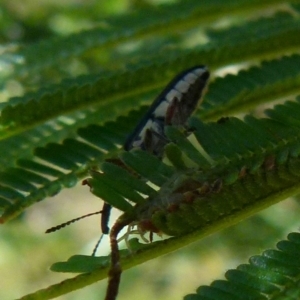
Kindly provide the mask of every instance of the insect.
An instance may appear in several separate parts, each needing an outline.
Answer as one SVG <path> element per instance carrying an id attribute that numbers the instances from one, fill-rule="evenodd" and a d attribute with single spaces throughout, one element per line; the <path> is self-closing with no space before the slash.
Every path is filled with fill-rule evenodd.
<path id="1" fill-rule="evenodd" d="M 209 70 L 204 66 L 196 66 L 183 71 L 170 81 L 170 82 L 158 96 L 147 112 L 127 139 L 123 147 L 127 151 L 138 149 L 148 152 L 162 159 L 164 147 L 169 143 L 164 131 L 165 126 L 184 126 L 187 120 L 197 107 L 202 100 L 202 96 L 207 85 L 209 77 Z M 112 206 L 108 203 L 104 203 L 102 210 L 76 218 L 60 225 L 48 229 L 46 233 L 53 232 L 74 222 L 92 215 L 101 214 L 101 226 L 102 234 L 109 234 L 110 238 L 111 252 L 111 266 L 109 272 L 109 280 L 105 300 L 113 300 L 117 297 L 122 270 L 121 270 L 117 236 L 120 231 L 126 226 L 131 224 L 135 225 L 135 221 L 134 214 L 124 214 L 120 216 L 110 230 L 108 226 L 108 223 Z M 146 222 L 138 224 L 139 228 L 142 232 L 149 231 L 151 234 L 160 232 L 156 228 Z M 148 215 L 150 203 L 145 206 L 139 206 L 133 208 L 139 213 L 145 211 Z M 126 168 L 119 159 L 113 159 L 108 161 Z M 89 185 L 89 181 L 84 179 L 83 184 Z M 98 242 L 93 252 L 94 256 L 99 242 Z"/>
<path id="2" fill-rule="evenodd" d="M 194 111 L 199 104 L 209 78 L 209 72 L 205 66 L 201 65 L 193 67 L 182 72 L 173 78 L 158 96 L 149 108 L 147 112 L 124 143 L 124 149 L 128 151 L 132 149 L 140 149 L 152 153 L 161 159 L 164 147 L 168 142 L 164 132 L 165 125 L 178 126 L 184 126 L 188 118 Z M 108 223 L 111 207 L 108 203 L 104 203 L 102 210 L 101 229 L 103 234 L 108 234 L 109 230 Z M 109 160 L 114 163 L 121 164 L 120 160 Z"/>
<path id="3" fill-rule="evenodd" d="M 196 66 L 182 72 L 173 79 L 159 95 L 150 107 L 147 113 L 138 124 L 133 132 L 125 142 L 124 149 L 128 151 L 135 149 L 140 149 L 151 153 L 161 158 L 163 154 L 163 150 L 168 141 L 164 131 L 165 125 L 176 126 L 184 126 L 187 120 L 199 104 L 203 93 L 209 78 L 209 72 L 205 66 Z M 111 249 L 111 266 L 109 272 L 109 280 L 105 300 L 113 300 L 117 297 L 119 285 L 121 277 L 121 269 L 117 237 L 121 230 L 135 221 L 131 214 L 127 215 L 126 212 L 118 218 L 109 233 Z M 154 228 L 147 228 L 147 224 L 143 224 L 142 231 L 159 232 Z M 109 204 L 105 203 L 103 209 L 110 211 Z M 102 225 L 103 230 L 108 228 L 104 221 Z M 108 220 L 108 217 L 106 213 L 103 217 Z M 137 207 L 138 211 L 144 208 Z"/>

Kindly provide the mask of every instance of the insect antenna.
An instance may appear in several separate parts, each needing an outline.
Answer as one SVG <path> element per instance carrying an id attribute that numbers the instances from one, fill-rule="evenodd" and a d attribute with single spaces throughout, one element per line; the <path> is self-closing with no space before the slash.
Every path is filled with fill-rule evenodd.
<path id="1" fill-rule="evenodd" d="M 48 229 L 47 229 L 45 233 L 51 233 L 59 230 L 75 222 L 90 216 L 97 215 L 102 213 L 102 211 L 103 210 L 87 214 L 73 219 L 56 226 L 52 227 Z M 106 235 L 108 233 L 107 231 Z"/>
<path id="2" fill-rule="evenodd" d="M 103 238 L 104 234 L 105 233 L 102 233 L 95 246 L 94 247 L 93 251 L 92 252 L 91 256 L 95 256 L 99 246 Z"/>

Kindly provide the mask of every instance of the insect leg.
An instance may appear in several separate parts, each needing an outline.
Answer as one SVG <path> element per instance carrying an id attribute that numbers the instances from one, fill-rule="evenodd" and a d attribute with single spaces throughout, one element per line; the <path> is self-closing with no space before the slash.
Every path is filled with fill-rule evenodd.
<path id="1" fill-rule="evenodd" d="M 111 255 L 111 264 L 110 269 L 108 273 L 109 277 L 105 300 L 115 300 L 117 296 L 120 282 L 121 275 L 122 271 L 120 263 L 120 257 L 117 237 L 121 230 L 131 222 L 131 220 L 123 221 L 122 222 L 119 218 L 111 229 L 110 233 Z"/>

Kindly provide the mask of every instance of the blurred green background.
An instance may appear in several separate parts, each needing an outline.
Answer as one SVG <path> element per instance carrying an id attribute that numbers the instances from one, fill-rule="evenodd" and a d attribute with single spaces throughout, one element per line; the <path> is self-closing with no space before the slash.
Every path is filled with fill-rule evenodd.
<path id="1" fill-rule="evenodd" d="M 297 199 L 289 199 L 237 225 L 171 254 L 146 263 L 124 273 L 122 279 L 119 300 L 132 299 L 181 299 L 185 294 L 193 292 L 199 284 L 210 284 L 212 280 L 223 277 L 224 272 L 230 268 L 234 268 L 240 263 L 246 262 L 249 256 L 261 253 L 262 249 L 274 247 L 277 240 L 284 238 L 289 231 L 297 230 L 300 209 Z M 46 229 L 78 216 L 98 210 L 102 205 L 99 200 L 89 193 L 88 188 L 78 185 L 75 189 L 65 190 L 57 196 L 34 205 L 18 218 L 0 227 L 0 279 L 0 299 L 6 300 L 19 297 L 58 282 L 71 276 L 67 274 L 52 273 L 49 269 L 51 264 L 58 261 L 65 261 L 73 254 L 90 254 L 100 234 L 99 216 L 91 217 L 50 235 L 44 235 Z M 141 6 L 153 5 L 168 1 L 111 0 L 107 1 L 71 0 L 19 0 L 0 0 L 0 45 L 24 45 L 51 37 L 65 35 L 93 27 L 101 18 L 135 9 Z M 62 300 L 101 299 L 105 294 L 106 280 L 83 289 L 58 298 Z M 106 237 L 100 247 L 98 255 L 109 253 L 108 240 Z M 112 223 L 118 212 L 113 212 Z"/>

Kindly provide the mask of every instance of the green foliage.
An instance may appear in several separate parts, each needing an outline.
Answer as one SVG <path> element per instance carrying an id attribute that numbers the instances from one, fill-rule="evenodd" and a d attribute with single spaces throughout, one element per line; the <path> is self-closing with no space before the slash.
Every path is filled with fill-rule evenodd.
<path id="1" fill-rule="evenodd" d="M 249 263 L 238 266 L 236 270 L 230 270 L 226 272 L 225 276 L 227 280 L 216 280 L 209 286 L 202 286 L 197 290 L 197 294 L 189 295 L 184 298 L 186 300 L 222 299 L 239 299 L 239 295 L 243 294 L 249 299 L 298 299 L 300 295 L 299 288 L 299 280 L 297 279 L 299 275 L 299 262 L 298 257 L 300 242 L 300 237 L 299 233 L 290 233 L 287 240 L 280 241 L 277 245 L 277 249 L 271 249 L 267 250 L 261 255 L 257 255 L 250 258 Z"/>
<path id="2" fill-rule="evenodd" d="M 0 38 L 6 42 L 0 62 L 5 67 L 0 74 L 2 93 L 0 124 L 0 222 L 5 223 L 21 214 L 29 207 L 74 185 L 86 177 L 93 193 L 124 212 L 124 216 L 134 222 L 149 220 L 160 230 L 176 237 L 146 245 L 130 239 L 134 255 L 126 251 L 122 252 L 122 268 L 126 269 L 163 254 L 168 253 L 215 232 L 230 226 L 259 211 L 299 192 L 300 103 L 299 1 L 224 1 L 218 0 L 210 1 L 184 0 L 160 5 L 146 4 L 119 14 L 100 19 L 95 18 L 97 12 L 77 11 L 79 17 L 89 19 L 89 26 L 64 36 L 50 31 L 48 23 L 51 13 L 45 14 L 44 25 L 30 38 L 24 33 L 23 46 L 12 48 L 3 30 Z M 122 150 L 121 146 L 155 97 L 173 76 L 184 69 L 199 64 L 206 64 L 214 75 L 203 103 L 188 123 L 194 132 L 188 137 L 181 130 L 169 127 L 165 130 L 170 141 L 165 150 L 165 159 L 161 161 L 149 154 L 139 151 L 129 153 Z M 69 292 L 107 277 L 108 258 L 74 256 L 67 262 L 55 264 L 51 269 L 61 272 L 82 272 L 79 276 L 22 298 L 27 299 L 49 299 Z M 270 282 L 282 285 L 288 294 L 289 282 L 271 275 L 273 267 L 266 267 L 266 274 L 255 266 L 243 265 L 229 275 L 238 278 L 240 272 L 245 272 L 247 280 L 257 287 L 261 284 L 260 277 L 273 277 Z M 208 288 L 199 288 L 199 295 L 187 296 L 186 299 L 205 299 L 213 296 L 218 298 L 220 290 L 232 291 L 232 284 L 216 281 Z M 118 158 L 139 176 L 105 160 L 110 158 Z M 273 299 L 281 299 L 268 281 L 266 289 L 253 292 L 263 298 L 258 292 L 276 294 Z M 7 14 L 6 27 L 18 18 Z M 12 91 L 9 87 L 12 82 L 20 87 L 21 92 Z M 28 21 L 28 29 L 38 25 Z M 238 289 L 240 298 L 246 290 Z M 244 118 L 231 117 L 237 113 Z M 298 268 L 292 276 L 299 276 Z M 180 204 L 173 205 L 179 198 Z"/>

